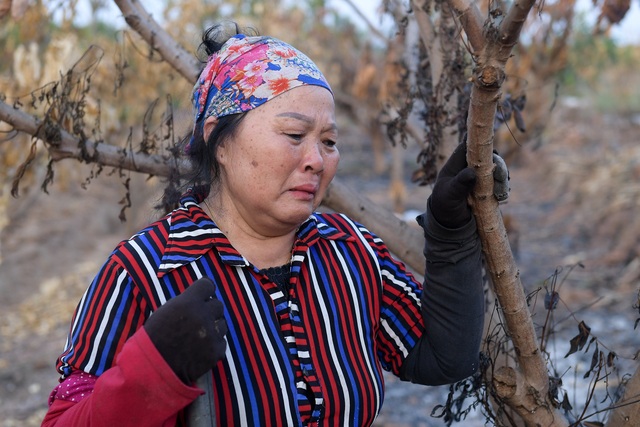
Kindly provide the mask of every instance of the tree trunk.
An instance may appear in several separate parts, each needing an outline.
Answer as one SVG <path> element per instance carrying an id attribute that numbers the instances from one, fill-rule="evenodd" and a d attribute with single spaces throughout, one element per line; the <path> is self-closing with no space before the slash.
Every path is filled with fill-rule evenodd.
<path id="1" fill-rule="evenodd" d="M 638 367 L 625 386 L 624 392 L 621 398 L 616 403 L 609 416 L 606 427 L 628 427 L 637 426 L 640 419 L 640 388 L 640 367 Z"/>
<path id="2" fill-rule="evenodd" d="M 487 268 L 493 282 L 496 295 L 500 304 L 508 333 L 513 341 L 518 367 L 504 366 L 495 371 L 492 385 L 497 395 L 524 420 L 528 426 L 565 426 L 569 423 L 553 404 L 548 394 L 549 380 L 546 364 L 539 349 L 533 324 L 520 278 L 493 191 L 493 125 L 505 75 L 505 65 L 518 39 L 522 26 L 535 1 L 529 0 L 515 2 L 499 25 L 489 21 L 485 23 L 478 19 L 475 5 L 462 1 L 450 0 L 452 7 L 464 18 L 461 22 L 468 37 L 475 63 L 472 78 L 472 87 L 467 125 L 468 137 L 467 161 L 470 166 L 475 168 L 478 180 L 470 201 L 477 222 Z"/>

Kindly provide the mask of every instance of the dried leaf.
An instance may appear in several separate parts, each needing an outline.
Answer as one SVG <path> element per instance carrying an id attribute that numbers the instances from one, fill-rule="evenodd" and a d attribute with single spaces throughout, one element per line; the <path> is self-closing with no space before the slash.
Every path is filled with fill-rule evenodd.
<path id="1" fill-rule="evenodd" d="M 19 166 L 12 183 L 11 195 L 17 198 L 19 195 L 19 187 L 20 181 L 24 176 L 29 166 L 34 160 L 36 158 L 37 148 L 37 140 L 35 137 L 30 147 L 29 153 L 25 161 Z"/>
<path id="2" fill-rule="evenodd" d="M 514 108 L 513 114 L 515 123 L 518 130 L 522 132 L 526 132 L 526 128 L 524 120 L 519 110 L 515 109 Z"/>
<path id="3" fill-rule="evenodd" d="M 609 367 L 613 367 L 614 365 L 614 359 L 618 357 L 617 356 L 615 352 L 610 351 L 607 356 L 607 366 Z"/>
<path id="4" fill-rule="evenodd" d="M 599 359 L 601 356 L 598 347 L 596 343 L 596 347 L 592 356 L 591 364 L 590 367 L 583 377 L 584 378 L 586 379 L 598 364 Z"/>
<path id="5" fill-rule="evenodd" d="M 445 415 L 446 411 L 446 409 L 444 405 L 437 404 L 432 410 L 430 416 L 434 418 L 441 418 Z"/>
<path id="6" fill-rule="evenodd" d="M 563 400 L 561 404 L 561 408 L 565 410 L 566 412 L 570 412 L 573 409 L 572 406 L 569 401 L 568 396 L 565 392 Z"/>
<path id="7" fill-rule="evenodd" d="M 549 379 L 549 395 L 556 401 L 558 401 L 559 389 L 561 387 L 562 383 L 562 379 L 558 377 L 550 376 Z"/>
<path id="8" fill-rule="evenodd" d="M 527 95 L 523 94 L 522 95 L 518 97 L 512 102 L 514 109 L 518 110 L 519 111 L 523 111 L 525 107 L 526 103 L 526 96 Z"/>
<path id="9" fill-rule="evenodd" d="M 547 291 L 545 295 L 544 304 L 545 309 L 548 310 L 554 310 L 557 306 L 559 299 L 559 295 L 555 290 L 550 293 Z"/>
<path id="10" fill-rule="evenodd" d="M 570 348 L 569 352 L 565 356 L 565 358 L 583 348 L 590 334 L 590 328 L 582 320 L 578 326 L 579 328 L 579 334 L 574 337 L 570 340 Z"/>

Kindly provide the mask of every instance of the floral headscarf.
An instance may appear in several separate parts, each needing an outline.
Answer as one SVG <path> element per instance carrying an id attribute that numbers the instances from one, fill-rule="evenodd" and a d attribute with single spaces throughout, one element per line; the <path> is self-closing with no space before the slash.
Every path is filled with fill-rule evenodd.
<path id="1" fill-rule="evenodd" d="M 229 39 L 218 52 L 211 55 L 194 88 L 193 95 L 193 102 L 195 110 L 194 125 L 203 127 L 204 120 L 211 116 L 220 117 L 247 111 L 257 107 L 287 90 L 304 85 L 314 85 L 323 87 L 331 91 L 330 86 L 318 68 L 306 55 L 284 42 L 274 38 L 261 36 L 251 37 L 240 34 Z M 188 150 L 193 141 L 193 136 L 186 150 Z"/>

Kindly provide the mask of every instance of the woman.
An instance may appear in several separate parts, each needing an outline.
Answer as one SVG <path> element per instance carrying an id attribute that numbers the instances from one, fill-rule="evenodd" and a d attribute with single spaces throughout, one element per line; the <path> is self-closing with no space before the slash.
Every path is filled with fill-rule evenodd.
<path id="1" fill-rule="evenodd" d="M 62 383 L 50 395 L 50 409 L 42 425 L 169 426 L 184 423 L 183 409 L 203 392 L 192 384 L 202 374 L 212 372 L 217 420 L 220 425 L 371 425 L 382 406 L 384 393 L 383 368 L 408 381 L 431 385 L 455 382 L 477 371 L 483 319 L 480 248 L 475 224 L 466 201 L 475 181 L 475 173 L 466 166 L 464 145 L 459 146 L 441 172 L 419 223 L 424 228 L 426 265 L 424 288 L 374 233 L 339 213 L 316 213 L 339 162 L 333 94 L 322 73 L 307 56 L 277 39 L 237 34 L 225 40 L 218 28 L 211 28 L 202 39 L 209 59 L 194 89 L 195 126 L 186 150 L 193 164 L 192 189 L 181 199 L 179 208 L 121 244 L 113 252 L 84 295 L 76 311 L 65 350 L 57 361 Z"/>

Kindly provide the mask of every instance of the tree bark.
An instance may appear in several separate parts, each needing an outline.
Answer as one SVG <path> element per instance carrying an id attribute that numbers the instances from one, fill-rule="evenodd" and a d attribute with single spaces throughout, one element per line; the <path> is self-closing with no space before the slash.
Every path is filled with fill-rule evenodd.
<path id="1" fill-rule="evenodd" d="M 483 24 L 476 19 L 480 15 L 474 11 L 475 5 L 464 1 L 450 0 L 452 6 L 462 18 L 461 23 L 466 32 L 475 62 L 472 78 L 472 90 L 467 124 L 468 138 L 467 161 L 476 170 L 477 184 L 470 200 L 477 223 L 488 271 L 494 284 L 494 289 L 502 310 L 508 333 L 512 340 L 518 364 L 517 368 L 505 366 L 494 373 L 493 386 L 498 396 L 522 418 L 528 426 L 565 426 L 569 423 L 553 404 L 549 396 L 549 379 L 545 361 L 539 349 L 532 319 L 527 305 L 524 291 L 498 207 L 498 203 L 493 194 L 493 125 L 505 75 L 505 65 L 518 38 L 523 24 L 533 4 L 534 0 L 516 1 L 509 10 L 499 26 L 490 21 Z M 482 28 L 482 39 L 477 31 Z"/>
<path id="2" fill-rule="evenodd" d="M 68 158 L 73 158 L 106 166 L 116 167 L 147 174 L 168 177 L 172 170 L 171 161 L 158 155 L 150 155 L 135 153 L 113 145 L 104 143 L 96 143 L 90 140 L 85 141 L 81 148 L 79 139 L 58 126 L 36 118 L 0 101 L 0 119 L 9 124 L 17 131 L 21 131 L 45 141 L 49 153 L 52 159 L 56 161 Z"/>
<path id="3" fill-rule="evenodd" d="M 638 367 L 625 386 L 624 392 L 622 396 L 616 403 L 609 416 L 606 427 L 630 427 L 638 425 L 638 421 L 640 417 L 640 367 Z"/>

